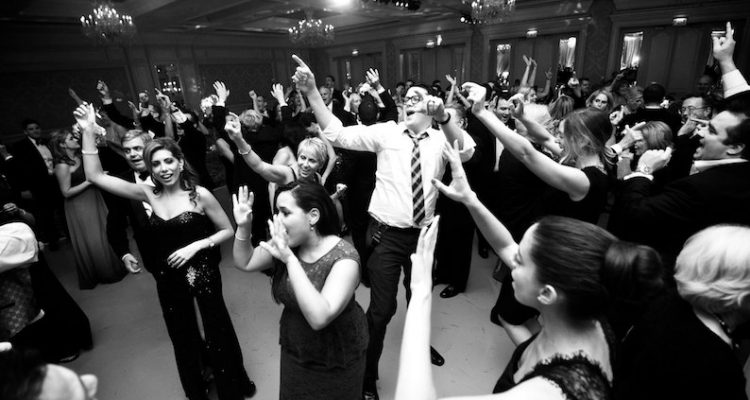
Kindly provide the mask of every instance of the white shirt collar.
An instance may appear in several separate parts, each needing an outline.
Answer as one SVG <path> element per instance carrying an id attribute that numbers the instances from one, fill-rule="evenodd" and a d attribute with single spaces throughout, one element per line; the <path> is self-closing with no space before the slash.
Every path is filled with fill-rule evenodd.
<path id="1" fill-rule="evenodd" d="M 690 174 L 693 174 L 706 171 L 710 169 L 718 166 L 739 163 L 748 161 L 746 159 L 738 158 L 729 158 L 731 159 L 709 160 L 698 160 L 694 161 Z"/>

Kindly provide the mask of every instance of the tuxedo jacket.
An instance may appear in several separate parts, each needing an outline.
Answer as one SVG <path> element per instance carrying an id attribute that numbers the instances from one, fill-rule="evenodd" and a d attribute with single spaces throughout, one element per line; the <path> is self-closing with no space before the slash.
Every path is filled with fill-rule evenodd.
<path id="1" fill-rule="evenodd" d="M 44 160 L 33 142 L 29 138 L 25 138 L 8 146 L 9 151 L 13 156 L 8 162 L 8 171 L 12 176 L 10 179 L 19 190 L 30 190 L 35 199 L 43 200 L 60 193 L 54 176 L 49 175 L 46 164 Z"/>
<path id="2" fill-rule="evenodd" d="M 652 192 L 653 183 L 645 177 L 635 177 L 624 181 L 615 203 L 608 228 L 622 239 L 650 245 L 661 253 L 667 266 L 671 266 L 688 238 L 702 229 L 713 225 L 725 223 L 750 225 L 750 161 L 720 166 L 671 182 L 659 193 Z"/>

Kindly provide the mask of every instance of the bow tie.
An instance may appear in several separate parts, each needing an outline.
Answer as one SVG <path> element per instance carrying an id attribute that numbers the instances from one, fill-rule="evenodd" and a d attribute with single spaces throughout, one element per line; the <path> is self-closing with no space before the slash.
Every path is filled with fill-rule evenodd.
<path id="1" fill-rule="evenodd" d="M 147 172 L 140 172 L 139 171 L 138 176 L 141 181 L 144 181 L 148 179 L 149 175 L 149 173 Z"/>

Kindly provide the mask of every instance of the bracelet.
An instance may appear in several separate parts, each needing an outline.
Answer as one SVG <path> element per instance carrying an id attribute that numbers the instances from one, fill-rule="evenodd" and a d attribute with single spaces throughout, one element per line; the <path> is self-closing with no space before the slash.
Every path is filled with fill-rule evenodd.
<path id="1" fill-rule="evenodd" d="M 251 239 L 252 235 L 248 236 L 247 238 L 243 238 L 237 235 L 237 233 L 236 232 L 234 236 L 236 240 L 241 241 L 247 241 Z"/>
<path id="2" fill-rule="evenodd" d="M 238 154 L 241 155 L 248 155 L 250 153 L 251 149 L 249 148 L 245 151 L 244 152 L 242 151 L 238 148 Z"/>
<path id="3" fill-rule="evenodd" d="M 91 151 L 81 150 L 82 155 L 98 155 L 99 153 L 98 149 L 97 149 L 93 151 Z"/>
<path id="4" fill-rule="evenodd" d="M 450 123 L 451 118 L 451 114 L 450 113 L 446 113 L 448 114 L 448 118 L 444 121 L 438 121 L 438 124 L 441 125 L 446 125 L 449 121 Z"/>
<path id="5" fill-rule="evenodd" d="M 215 244 L 211 238 L 210 237 L 208 238 L 207 239 L 209 243 L 208 249 L 209 247 L 209 249 L 213 249 L 215 246 Z"/>

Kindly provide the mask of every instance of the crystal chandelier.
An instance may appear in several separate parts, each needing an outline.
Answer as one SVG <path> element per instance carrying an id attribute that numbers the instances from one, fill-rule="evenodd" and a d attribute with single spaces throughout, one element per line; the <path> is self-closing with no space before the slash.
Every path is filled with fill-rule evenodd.
<path id="1" fill-rule="evenodd" d="M 310 46 L 314 46 L 331 43 L 334 39 L 334 27 L 330 24 L 323 24 L 320 19 L 313 19 L 312 10 L 307 10 L 305 19 L 298 22 L 298 26 L 289 28 L 290 41 L 295 44 Z"/>
<path id="2" fill-rule="evenodd" d="M 131 38 L 136 33 L 136 28 L 132 21 L 131 16 L 124 14 L 120 15 L 110 2 L 106 1 L 101 3 L 87 16 L 81 16 L 80 20 L 83 34 L 87 37 L 94 40 L 99 43 L 116 43 L 123 42 Z"/>
<path id="3" fill-rule="evenodd" d="M 478 23 L 485 23 L 490 22 L 493 20 L 500 20 L 510 15 L 515 9 L 516 0 L 475 0 L 471 2 L 472 14 L 472 19 Z"/>

